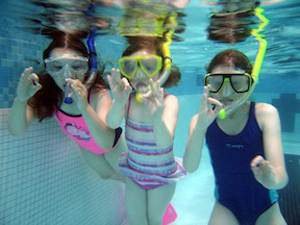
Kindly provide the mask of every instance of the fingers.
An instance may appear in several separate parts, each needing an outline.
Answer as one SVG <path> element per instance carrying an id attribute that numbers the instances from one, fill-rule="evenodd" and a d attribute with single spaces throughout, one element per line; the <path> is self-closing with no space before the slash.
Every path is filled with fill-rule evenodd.
<path id="1" fill-rule="evenodd" d="M 223 104 L 219 101 L 218 100 L 211 97 L 208 97 L 207 99 L 207 103 L 213 105 L 215 105 L 215 107 L 223 107 Z"/>
<path id="2" fill-rule="evenodd" d="M 27 67 L 29 68 L 25 68 L 22 74 L 22 77 L 27 77 L 33 72 L 33 68 L 31 67 Z"/>
<path id="3" fill-rule="evenodd" d="M 86 87 L 81 81 L 77 79 L 73 79 L 67 78 L 66 81 L 67 83 L 75 93 L 79 93 L 81 95 L 85 94 L 87 92 L 87 88 Z"/>
<path id="4" fill-rule="evenodd" d="M 202 95 L 201 104 L 201 109 L 208 110 L 213 111 L 211 112 L 217 113 L 223 108 L 223 104 L 215 98 L 209 97 L 209 90 L 210 86 L 208 85 L 209 86 L 204 86 L 203 97 Z"/>
<path id="5" fill-rule="evenodd" d="M 121 81 L 122 81 L 122 84 L 125 92 L 128 93 L 129 91 L 129 94 L 132 90 L 132 88 L 128 81 L 124 76 Z"/>
<path id="6" fill-rule="evenodd" d="M 117 81 L 121 80 L 121 77 L 120 70 L 115 68 L 112 68 L 111 75 L 111 76 L 113 79 L 113 80 Z"/>
<path id="7" fill-rule="evenodd" d="M 31 73 L 28 77 L 28 78 L 32 83 L 33 85 L 37 86 L 41 86 L 39 83 L 39 78 L 37 74 L 33 73 Z"/>
<path id="8" fill-rule="evenodd" d="M 30 84 L 34 86 L 33 88 L 34 92 L 35 92 L 40 89 L 42 88 L 42 86 L 39 82 L 39 78 L 37 74 L 33 73 L 33 68 L 31 67 L 29 67 L 25 69 L 22 74 L 21 77 L 22 82 L 25 82 L 26 84 Z"/>
<path id="9" fill-rule="evenodd" d="M 118 88 L 120 90 L 131 91 L 132 89 L 128 81 L 125 77 L 121 78 L 120 72 L 119 69 L 112 68 L 111 75 L 109 75 L 107 76 L 108 82 L 111 89 L 112 90 L 116 88 Z"/>
<path id="10" fill-rule="evenodd" d="M 252 160 L 250 164 L 251 166 L 251 168 L 255 168 L 265 166 L 267 162 L 262 156 L 259 155 L 257 156 Z"/>
<path id="11" fill-rule="evenodd" d="M 27 67 L 29 68 L 26 68 L 23 72 L 21 76 L 23 80 L 27 82 L 32 82 L 35 86 L 36 82 L 37 84 L 39 80 L 39 76 L 38 78 L 37 74 L 33 73 L 33 68 L 31 67 Z"/>
<path id="12" fill-rule="evenodd" d="M 107 79 L 110 89 L 112 89 L 113 85 L 112 76 L 111 75 L 107 75 Z"/>

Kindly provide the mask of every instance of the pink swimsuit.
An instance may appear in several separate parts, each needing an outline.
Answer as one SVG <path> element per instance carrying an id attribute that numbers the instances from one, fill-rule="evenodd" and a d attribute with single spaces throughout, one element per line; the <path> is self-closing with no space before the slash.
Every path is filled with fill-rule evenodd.
<path id="1" fill-rule="evenodd" d="M 99 155 L 107 153 L 108 150 L 98 145 L 90 132 L 88 127 L 82 115 L 72 115 L 65 112 L 59 109 L 55 111 L 55 117 L 62 130 L 68 137 L 74 141 L 81 147 L 95 154 Z M 115 131 L 115 139 L 113 144 L 112 147 L 114 147 L 122 133 L 122 129 L 118 127 Z"/>

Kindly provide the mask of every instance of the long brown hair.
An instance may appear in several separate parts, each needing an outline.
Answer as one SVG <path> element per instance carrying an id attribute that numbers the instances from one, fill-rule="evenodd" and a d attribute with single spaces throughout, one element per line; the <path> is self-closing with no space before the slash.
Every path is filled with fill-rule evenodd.
<path id="1" fill-rule="evenodd" d="M 41 121 L 46 118 L 52 116 L 53 114 L 61 104 L 63 99 L 63 92 L 57 85 L 50 75 L 44 70 L 38 73 L 40 83 L 42 87 L 29 101 L 28 103 L 33 109 L 35 116 Z M 89 54 L 87 48 L 81 39 L 86 35 L 82 33 L 78 34 L 69 34 L 57 31 L 50 33 L 45 34 L 51 37 L 52 41 L 47 48 L 43 51 L 43 60 L 49 57 L 54 48 L 60 48 L 69 49 L 75 51 L 83 56 L 89 58 Z M 90 88 L 89 92 L 100 91 L 107 87 L 103 79 L 98 72 L 94 81 Z M 88 74 L 86 74 L 84 82 L 88 79 Z"/>
<path id="2" fill-rule="evenodd" d="M 170 58 L 164 56 L 162 50 L 162 46 L 164 41 L 163 38 L 156 37 L 140 36 L 135 36 L 137 37 L 129 36 L 131 37 L 127 37 L 128 46 L 123 53 L 122 56 L 127 56 L 144 49 L 147 50 L 154 51 L 157 55 L 161 56 L 163 60 L 170 60 Z M 172 63 L 171 71 L 169 76 L 165 83 L 161 86 L 165 87 L 169 87 L 174 86 L 180 81 L 181 75 L 179 68 L 173 64 Z M 162 70 L 164 69 L 163 67 Z"/>
<path id="3" fill-rule="evenodd" d="M 246 73 L 251 74 L 252 70 L 252 65 L 250 61 L 246 55 L 239 51 L 234 49 L 227 49 L 217 54 L 211 61 L 207 69 L 207 73 L 211 73 L 213 69 L 217 66 L 222 65 L 227 66 L 231 66 L 235 68 L 244 70 Z"/>

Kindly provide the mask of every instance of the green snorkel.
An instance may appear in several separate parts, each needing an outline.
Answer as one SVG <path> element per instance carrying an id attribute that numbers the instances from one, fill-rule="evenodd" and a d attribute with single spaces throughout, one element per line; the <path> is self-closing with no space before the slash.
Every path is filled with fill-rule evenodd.
<path id="1" fill-rule="evenodd" d="M 254 82 L 252 86 L 247 95 L 235 104 L 233 108 L 232 106 L 231 110 L 227 110 L 224 108 L 220 110 L 218 114 L 218 118 L 222 120 L 226 118 L 228 114 L 228 112 L 232 111 L 247 99 L 252 93 L 259 79 L 259 77 L 262 66 L 264 60 L 267 47 L 267 41 L 261 33 L 265 28 L 268 25 L 269 21 L 264 15 L 264 11 L 263 8 L 259 7 L 257 8 L 256 8 L 254 12 L 256 17 L 259 19 L 260 23 L 259 22 L 258 28 L 252 30 L 251 33 L 255 38 L 258 41 L 259 45 L 258 51 L 256 56 L 251 76 L 253 78 Z"/>

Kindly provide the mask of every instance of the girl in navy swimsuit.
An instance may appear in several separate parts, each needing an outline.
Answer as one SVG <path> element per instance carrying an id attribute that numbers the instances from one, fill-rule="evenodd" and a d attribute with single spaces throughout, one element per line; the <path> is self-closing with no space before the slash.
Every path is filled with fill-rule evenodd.
<path id="1" fill-rule="evenodd" d="M 198 167 L 205 138 L 208 147 L 215 177 L 215 193 L 216 201 L 208 225 L 285 225 L 286 223 L 280 211 L 277 200 L 278 196 L 276 190 L 284 187 L 287 183 L 288 179 L 285 167 L 281 140 L 280 121 L 277 110 L 271 104 L 250 102 L 248 98 L 253 82 L 251 75 L 252 67 L 247 57 L 241 52 L 234 50 L 226 50 L 215 56 L 208 67 L 208 73 L 205 77 L 205 86 L 200 108 L 198 113 L 192 118 L 190 126 L 190 134 L 184 158 L 184 166 L 188 172 L 194 172 Z M 218 113 L 223 108 L 227 109 L 227 117 L 222 119 L 218 117 Z"/>

